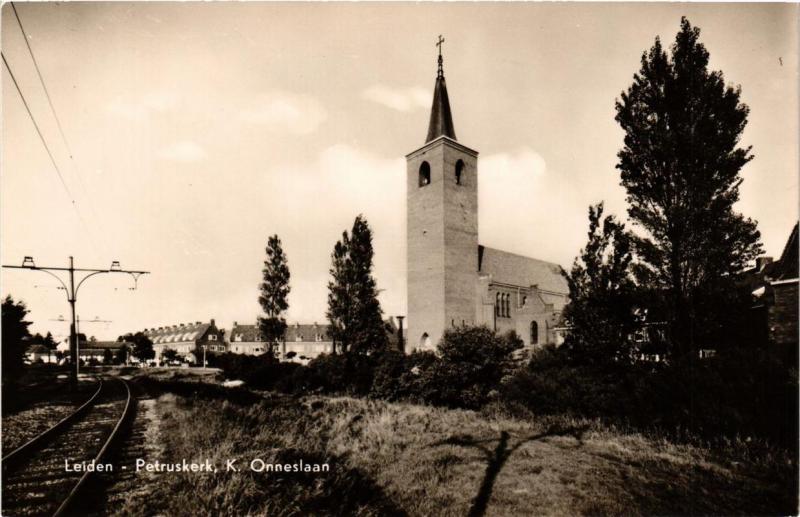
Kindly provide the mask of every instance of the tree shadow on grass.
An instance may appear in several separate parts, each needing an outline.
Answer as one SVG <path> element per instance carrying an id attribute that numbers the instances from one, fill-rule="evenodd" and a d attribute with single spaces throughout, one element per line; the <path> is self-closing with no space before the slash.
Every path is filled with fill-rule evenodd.
<path id="1" fill-rule="evenodd" d="M 583 445 L 582 436 L 590 426 L 586 425 L 578 427 L 572 426 L 567 427 L 553 426 L 542 432 L 519 440 L 517 444 L 509 447 L 510 434 L 503 430 L 498 438 L 476 440 L 469 436 L 457 435 L 429 445 L 433 447 L 445 445 L 454 445 L 474 448 L 484 453 L 487 461 L 487 465 L 482 483 L 472 503 L 468 517 L 482 517 L 486 512 L 496 479 L 510 456 L 523 445 L 555 436 L 573 436 L 579 443 L 578 448 Z M 498 442 L 493 451 L 487 445 L 494 442 Z"/>

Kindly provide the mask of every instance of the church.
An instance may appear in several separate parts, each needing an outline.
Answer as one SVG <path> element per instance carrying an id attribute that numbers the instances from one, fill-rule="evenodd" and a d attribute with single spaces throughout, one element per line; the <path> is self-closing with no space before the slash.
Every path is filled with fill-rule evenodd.
<path id="1" fill-rule="evenodd" d="M 478 241 L 478 152 L 457 141 L 443 70 L 440 38 L 438 66 L 427 137 L 423 146 L 407 155 L 407 263 L 408 327 L 406 351 L 435 350 L 445 331 L 458 326 L 484 325 L 502 334 L 512 330 L 522 338 L 528 351 L 532 351 L 546 344 L 558 344 L 560 315 L 568 299 L 568 288 L 560 265 L 483 246 Z"/>

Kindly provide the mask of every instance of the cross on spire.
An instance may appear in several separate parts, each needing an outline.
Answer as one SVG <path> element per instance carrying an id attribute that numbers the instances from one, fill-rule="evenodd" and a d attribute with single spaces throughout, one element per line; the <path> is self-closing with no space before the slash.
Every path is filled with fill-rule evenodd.
<path id="1" fill-rule="evenodd" d="M 443 66 L 442 49 L 442 45 L 445 41 L 445 40 L 440 33 L 436 45 L 438 48 L 439 53 L 438 54 L 438 64 L 437 77 L 443 77 Z"/>

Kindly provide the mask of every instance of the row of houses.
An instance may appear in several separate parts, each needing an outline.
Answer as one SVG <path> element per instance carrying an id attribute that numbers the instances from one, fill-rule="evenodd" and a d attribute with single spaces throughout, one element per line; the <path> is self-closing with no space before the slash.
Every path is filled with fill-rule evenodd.
<path id="1" fill-rule="evenodd" d="M 173 350 L 182 358 L 190 362 L 199 362 L 203 359 L 198 355 L 204 352 L 223 353 L 227 352 L 246 355 L 259 355 L 268 351 L 268 345 L 256 324 L 241 324 L 234 321 L 229 332 L 217 326 L 213 318 L 208 322 L 183 323 L 144 329 L 143 333 L 152 341 L 157 363 L 161 363 L 166 351 Z M 297 362 L 306 362 L 322 354 L 334 352 L 334 342 L 329 335 L 329 325 L 316 323 L 306 324 L 297 322 L 288 324 L 286 332 L 276 351 L 278 359 Z M 402 333 L 395 319 L 390 317 L 386 322 L 386 328 L 390 338 L 390 346 L 401 348 Z"/>
<path id="2" fill-rule="evenodd" d="M 111 357 L 117 360 L 120 358 L 121 350 L 124 350 L 124 356 L 127 360 L 130 351 L 133 347 L 133 343 L 125 341 L 99 341 L 92 338 L 87 340 L 84 334 L 78 334 L 79 343 L 78 350 L 80 360 L 84 363 L 96 362 L 100 363 L 105 362 Z M 30 363 L 61 363 L 68 359 L 69 355 L 68 350 L 51 349 L 43 345 L 37 344 L 30 346 L 26 352 L 26 360 Z"/>

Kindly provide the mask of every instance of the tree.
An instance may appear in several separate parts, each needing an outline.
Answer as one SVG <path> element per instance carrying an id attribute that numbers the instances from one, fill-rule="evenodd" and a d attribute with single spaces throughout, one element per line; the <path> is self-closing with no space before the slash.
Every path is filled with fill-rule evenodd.
<path id="1" fill-rule="evenodd" d="M 43 340 L 43 344 L 49 349 L 51 350 L 51 351 L 56 349 L 57 347 L 57 343 L 54 338 L 51 332 L 48 331 L 46 335 Z"/>
<path id="2" fill-rule="evenodd" d="M 174 361 L 178 359 L 178 353 L 175 349 L 167 348 L 163 350 L 161 354 L 161 358 L 165 361 L 170 362 Z"/>
<path id="3" fill-rule="evenodd" d="M 117 350 L 115 358 L 119 364 L 127 364 L 128 354 L 129 350 L 127 345 L 123 345 Z"/>
<path id="4" fill-rule="evenodd" d="M 155 358 L 155 353 L 152 341 L 142 332 L 137 332 L 134 334 L 127 334 L 118 338 L 118 341 L 130 342 L 133 343 L 133 348 L 130 353 L 140 361 L 145 361 Z"/>
<path id="5" fill-rule="evenodd" d="M 625 132 L 624 147 L 618 154 L 621 182 L 627 192 L 628 216 L 641 231 L 634 243 L 640 264 L 637 268 L 637 281 L 657 290 L 666 303 L 664 308 L 671 325 L 671 338 L 675 353 L 682 354 L 694 349 L 703 329 L 707 329 L 726 310 L 709 300 L 709 293 L 726 291 L 736 275 L 761 252 L 756 222 L 735 212 L 733 206 L 739 198 L 740 169 L 753 158 L 750 147 L 739 147 L 740 136 L 746 124 L 749 108 L 740 101 L 741 88 L 725 86 L 722 72 L 708 70 L 709 54 L 699 39 L 700 30 L 684 18 L 669 57 L 657 37 L 653 47 L 641 57 L 641 69 L 634 77 L 634 82 L 616 103 L 616 119 Z"/>
<path id="6" fill-rule="evenodd" d="M 365 218 L 360 214 L 355 220 L 350 234 L 345 230 L 341 240 L 336 243 L 332 255 L 331 280 L 328 285 L 329 291 L 327 317 L 330 323 L 329 334 L 335 344 L 338 343 L 342 352 L 364 353 L 385 348 L 388 342 L 377 291 L 376 281 L 372 275 L 373 261 L 372 233 Z"/>
<path id="7" fill-rule="evenodd" d="M 10 295 L 3 300 L 1 309 L 2 317 L 2 381 L 17 379 L 22 373 L 24 356 L 30 336 L 28 328 L 32 323 L 24 320 L 29 312 L 22 300 L 16 303 Z"/>
<path id="8" fill-rule="evenodd" d="M 258 318 L 259 329 L 268 345 L 270 353 L 273 354 L 278 343 L 282 340 L 287 328 L 286 320 L 281 316 L 288 308 L 287 298 L 290 291 L 289 281 L 290 275 L 286 256 L 282 249 L 281 242 L 277 235 L 269 237 L 266 249 L 267 259 L 262 270 L 263 280 L 260 286 L 259 302 L 266 316 Z"/>
<path id="9" fill-rule="evenodd" d="M 634 300 L 636 289 L 631 272 L 632 253 L 631 248 L 631 239 L 624 226 L 611 215 L 603 217 L 604 205 L 600 203 L 589 207 L 589 221 L 588 242 L 574 262 L 569 274 L 564 273 L 569 289 L 569 302 L 563 311 L 564 318 L 570 330 L 563 344 L 572 358 L 581 362 L 597 364 L 611 364 L 630 360 L 630 347 L 629 336 L 635 329 L 637 322 Z"/>

